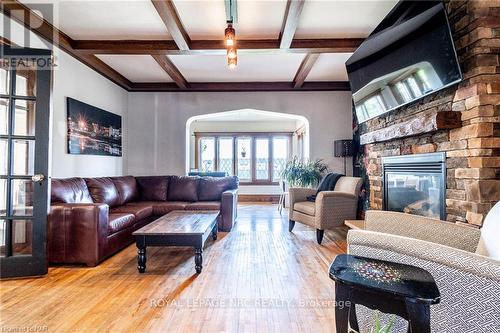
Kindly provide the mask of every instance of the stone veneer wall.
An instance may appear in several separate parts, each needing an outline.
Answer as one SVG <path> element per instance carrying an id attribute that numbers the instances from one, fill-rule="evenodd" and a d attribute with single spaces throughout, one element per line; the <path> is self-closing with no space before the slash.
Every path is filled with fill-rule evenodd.
<path id="1" fill-rule="evenodd" d="M 500 70 L 499 62 L 500 44 L 500 0 L 478 0 L 466 1 L 453 0 L 445 2 L 447 9 L 455 43 L 464 78 L 462 82 L 396 111 L 369 121 L 355 127 L 355 142 L 360 135 L 430 113 L 442 111 L 450 111 L 461 112 L 462 127 L 455 129 L 438 131 L 361 146 L 358 159 L 365 174 L 366 200 L 370 209 L 382 209 L 383 194 L 381 168 L 381 157 L 387 156 L 439 152 L 446 152 L 447 173 L 446 200 L 447 220 L 480 227 L 486 214 L 496 201 L 500 200 Z"/>

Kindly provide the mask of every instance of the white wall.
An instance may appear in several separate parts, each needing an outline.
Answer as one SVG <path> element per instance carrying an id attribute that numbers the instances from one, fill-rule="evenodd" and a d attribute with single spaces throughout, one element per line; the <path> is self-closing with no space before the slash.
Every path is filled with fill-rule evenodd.
<path id="1" fill-rule="evenodd" d="M 124 151 L 126 152 L 127 135 L 126 131 L 127 99 L 127 92 L 93 70 L 59 49 L 54 49 L 57 67 L 53 70 L 52 121 L 52 177 L 95 176 L 105 176 L 122 175 L 125 157 L 115 157 L 80 155 L 67 155 L 66 140 L 67 129 L 66 122 L 66 97 L 70 97 L 122 116 L 124 135 Z M 0 14 L 0 23 L 1 35 L 5 37 L 3 20 L 10 20 L 12 29 L 11 40 L 18 45 L 40 48 L 46 48 L 45 44 L 34 34 L 30 33 L 30 45 L 25 45 L 24 36 L 24 28 Z"/>
<path id="2" fill-rule="evenodd" d="M 352 129 L 351 96 L 350 92 L 210 92 L 189 93 L 177 92 L 139 93 L 129 93 L 128 114 L 128 148 L 126 173 L 137 175 L 156 174 L 184 174 L 186 169 L 186 143 L 186 122 L 190 117 L 205 114 L 242 109 L 253 109 L 305 116 L 310 124 L 310 159 L 323 158 L 333 171 L 343 171 L 343 159 L 333 157 L 333 140 L 352 138 Z M 348 160 L 348 174 L 351 174 L 351 161 Z"/>

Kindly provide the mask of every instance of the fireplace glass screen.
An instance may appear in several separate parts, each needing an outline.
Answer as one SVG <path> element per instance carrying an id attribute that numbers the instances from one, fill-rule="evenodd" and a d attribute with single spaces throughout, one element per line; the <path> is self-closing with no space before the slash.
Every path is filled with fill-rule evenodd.
<path id="1" fill-rule="evenodd" d="M 445 204 L 445 184 L 446 176 L 445 155 L 442 153 L 434 153 L 430 154 L 421 154 L 386 157 L 382 158 L 383 172 L 383 201 L 385 210 L 401 212 L 446 220 Z"/>
<path id="2" fill-rule="evenodd" d="M 440 175 L 428 173 L 416 174 L 418 173 L 389 173 L 386 175 L 387 187 L 387 209 L 391 211 L 395 211 L 438 218 L 440 218 L 441 202 L 440 203 L 442 185 Z"/>

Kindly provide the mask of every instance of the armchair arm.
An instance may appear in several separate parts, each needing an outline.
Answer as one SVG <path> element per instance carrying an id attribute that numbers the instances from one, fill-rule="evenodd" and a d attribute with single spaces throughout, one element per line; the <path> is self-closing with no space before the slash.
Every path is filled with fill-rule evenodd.
<path id="1" fill-rule="evenodd" d="M 104 256 L 107 243 L 109 206 L 106 204 L 98 203 L 82 204 L 57 204 L 52 206 L 48 218 L 48 253 L 50 262 L 59 263 L 84 263 L 90 266 L 95 266 Z"/>
<path id="2" fill-rule="evenodd" d="M 316 194 L 317 190 L 316 189 L 308 188 L 291 187 L 290 189 L 289 187 L 289 217 L 293 216 L 293 207 L 296 202 L 299 202 L 306 201 L 308 196 Z"/>
<path id="3" fill-rule="evenodd" d="M 318 228 L 324 230 L 344 225 L 345 220 L 356 218 L 356 214 L 358 201 L 358 197 L 352 193 L 335 191 L 323 191 L 318 194 L 316 201 L 315 214 L 316 224 L 320 227 Z"/>
<path id="4" fill-rule="evenodd" d="M 350 254 L 408 264 L 423 268 L 430 272 L 436 281 L 441 295 L 441 303 L 431 307 L 431 328 L 433 332 L 456 332 L 457 328 L 462 332 L 477 331 L 477 323 L 481 323 L 481 332 L 488 332 L 493 331 L 500 326 L 500 317 L 494 314 L 500 313 L 500 262 L 483 256 L 447 246 L 417 239 L 363 230 L 349 230 L 348 235 L 348 250 Z M 371 321 L 371 312 L 357 310 L 361 330 Z M 388 320 L 383 314 L 383 320 Z"/>
<path id="5" fill-rule="evenodd" d="M 473 228 L 422 216 L 394 212 L 370 210 L 366 212 L 365 219 L 365 229 L 367 230 L 390 234 L 423 240 L 475 253 L 479 240 L 481 230 Z"/>
<path id="6" fill-rule="evenodd" d="M 238 189 L 234 189 L 232 190 L 227 190 L 222 193 L 221 204 L 221 219 L 218 228 L 222 231 L 231 231 L 232 227 L 236 221 L 237 215 L 238 193 Z"/>

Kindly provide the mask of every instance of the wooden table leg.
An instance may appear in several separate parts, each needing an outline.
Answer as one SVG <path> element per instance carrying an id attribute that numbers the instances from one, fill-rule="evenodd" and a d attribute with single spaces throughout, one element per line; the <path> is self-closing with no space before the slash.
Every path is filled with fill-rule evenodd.
<path id="1" fill-rule="evenodd" d="M 217 233 L 218 229 L 218 225 L 217 222 L 212 230 L 212 238 L 214 241 L 217 240 Z"/>
<path id="2" fill-rule="evenodd" d="M 409 328 L 409 332 L 414 333 L 431 333 L 430 324 L 430 306 L 427 304 L 409 301 L 408 300 L 404 303 L 406 304 L 406 309 L 408 316 Z"/>
<path id="3" fill-rule="evenodd" d="M 195 267 L 196 271 L 198 274 L 201 273 L 202 269 L 202 249 L 200 248 L 195 248 Z"/>
<path id="4" fill-rule="evenodd" d="M 139 247 L 138 250 L 138 266 L 137 266 L 139 273 L 144 273 L 146 268 L 146 247 Z"/>
<path id="5" fill-rule="evenodd" d="M 348 333 L 348 328 L 349 314 L 350 308 L 345 306 L 346 301 L 349 301 L 349 290 L 346 286 L 339 282 L 335 282 L 335 297 L 336 303 L 335 310 L 336 332 L 339 333 Z M 343 302 L 343 306 L 339 306 L 340 302 Z"/>

